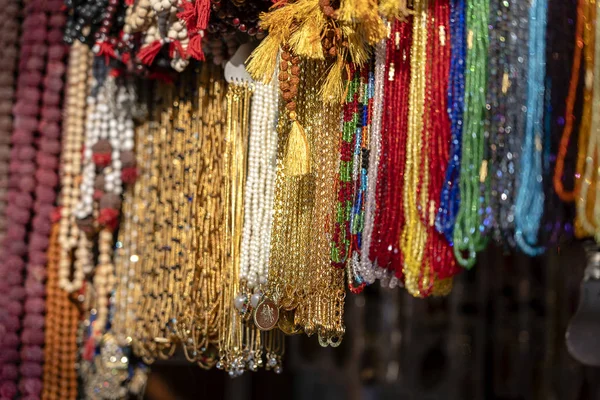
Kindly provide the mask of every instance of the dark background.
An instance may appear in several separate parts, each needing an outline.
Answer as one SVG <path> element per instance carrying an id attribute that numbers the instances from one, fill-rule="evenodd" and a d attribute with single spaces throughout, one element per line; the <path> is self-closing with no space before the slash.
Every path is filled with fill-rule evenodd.
<path id="1" fill-rule="evenodd" d="M 240 378 L 230 379 L 222 370 L 205 371 L 184 361 L 172 361 L 154 364 L 145 397 L 150 400 L 225 399 L 229 400 L 272 399 L 316 400 L 324 399 L 469 400 L 600 400 L 600 369 L 584 367 L 569 356 L 565 343 L 565 332 L 570 318 L 577 308 L 580 283 L 585 265 L 585 254 L 578 243 L 552 251 L 542 258 L 533 259 L 522 256 L 506 255 L 494 247 L 481 255 L 479 264 L 456 279 L 452 294 L 447 298 L 413 299 L 402 289 L 390 290 L 371 286 L 361 295 L 348 294 L 346 309 L 347 334 L 341 346 L 335 349 L 319 347 L 316 339 L 303 336 L 286 338 L 285 370 L 280 376 L 270 372 L 246 373 Z"/>

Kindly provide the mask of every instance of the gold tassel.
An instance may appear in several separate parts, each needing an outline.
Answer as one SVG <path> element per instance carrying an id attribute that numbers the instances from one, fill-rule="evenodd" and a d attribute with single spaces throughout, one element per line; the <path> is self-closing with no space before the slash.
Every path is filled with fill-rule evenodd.
<path id="1" fill-rule="evenodd" d="M 270 34 L 266 36 L 252 53 L 246 62 L 246 69 L 247 71 L 255 81 L 259 81 L 268 84 L 271 80 L 274 74 L 277 63 L 278 54 L 281 43 L 280 39 L 275 35 Z"/>
<path id="2" fill-rule="evenodd" d="M 337 11 L 337 20 L 341 22 L 350 23 L 359 15 L 359 4 L 367 2 L 363 0 L 342 0 L 340 3 L 340 7 Z"/>
<path id="3" fill-rule="evenodd" d="M 321 92 L 322 98 L 325 103 L 334 104 L 343 101 L 345 88 L 344 87 L 343 75 L 345 63 L 345 52 L 338 55 L 336 60 L 330 69 L 323 85 L 322 84 Z"/>
<path id="4" fill-rule="evenodd" d="M 288 43 L 293 50 L 295 54 L 312 59 L 318 59 L 323 60 L 324 58 L 323 48 L 321 42 L 321 35 L 324 29 L 326 22 L 325 16 L 321 11 L 317 0 L 314 5 L 313 9 L 302 23 L 299 29 L 294 32 L 289 39 Z"/>
<path id="5" fill-rule="evenodd" d="M 297 121 L 295 112 L 291 112 L 290 117 L 292 120 L 292 126 L 289 134 L 284 158 L 283 162 L 284 166 L 284 172 L 286 176 L 303 176 L 308 174 L 311 172 L 310 149 L 309 143 L 304 130 L 300 123 Z"/>
<path id="6" fill-rule="evenodd" d="M 313 0 L 299 0 L 292 3 L 287 3 L 281 7 L 275 8 L 268 12 L 260 14 L 260 27 L 269 33 L 268 34 L 250 56 L 246 64 L 248 73 L 252 76 L 253 79 L 268 84 L 273 76 L 277 63 L 277 55 L 282 44 L 288 42 L 291 36 L 297 29 L 297 21 L 307 21 L 310 15 L 319 4 Z M 308 41 L 304 46 L 311 46 Z"/>
<path id="7" fill-rule="evenodd" d="M 407 0 L 380 0 L 379 7 L 379 12 L 383 17 L 389 21 L 396 19 L 402 21 L 406 20 L 409 16 L 413 14 L 413 10 L 408 7 Z"/>
<path id="8" fill-rule="evenodd" d="M 345 26 L 341 27 L 342 33 L 342 37 L 346 38 L 348 45 L 348 51 L 351 61 L 359 66 L 362 66 L 369 61 L 371 48 L 365 39 L 366 35 L 363 30 L 363 26 L 362 24 L 355 27 Z"/>

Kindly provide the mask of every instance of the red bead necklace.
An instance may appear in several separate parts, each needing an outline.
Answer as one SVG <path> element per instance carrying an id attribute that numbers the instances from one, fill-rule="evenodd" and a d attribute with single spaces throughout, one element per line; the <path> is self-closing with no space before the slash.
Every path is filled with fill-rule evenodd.
<path id="1" fill-rule="evenodd" d="M 373 259 L 381 268 L 387 268 L 395 273 L 398 278 L 402 279 L 402 256 L 399 245 L 400 233 L 404 223 L 404 214 L 402 198 L 403 188 L 403 178 L 406 158 L 405 147 L 408 124 L 408 112 L 410 75 L 410 50 L 412 42 L 412 18 L 404 22 L 395 21 L 388 41 L 386 63 L 386 74 L 388 81 L 384 89 L 384 114 L 382 119 L 381 138 L 381 152 L 380 168 L 377 180 L 376 206 L 373 236 L 370 252 Z"/>

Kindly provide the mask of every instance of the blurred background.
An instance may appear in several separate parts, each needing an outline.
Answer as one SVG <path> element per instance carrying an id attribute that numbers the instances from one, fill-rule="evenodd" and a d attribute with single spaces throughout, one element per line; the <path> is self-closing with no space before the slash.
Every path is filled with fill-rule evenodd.
<path id="1" fill-rule="evenodd" d="M 447 298 L 413 299 L 403 289 L 390 290 L 369 286 L 362 295 L 348 295 L 346 306 L 346 336 L 339 348 L 321 348 L 314 337 L 296 336 L 286 338 L 285 369 L 280 376 L 271 372 L 247 373 L 233 380 L 219 370 L 205 371 L 180 359 L 154 364 L 145 396 L 149 400 L 225 399 L 230 400 L 272 399 L 317 400 L 358 399 L 435 400 L 600 400 L 600 369 L 582 366 L 568 354 L 565 339 L 566 326 L 577 308 L 581 281 L 586 263 L 585 254 L 579 243 L 560 247 L 537 259 L 505 254 L 499 249 L 491 248 L 483 254 L 478 265 L 457 278 L 451 295 Z"/>

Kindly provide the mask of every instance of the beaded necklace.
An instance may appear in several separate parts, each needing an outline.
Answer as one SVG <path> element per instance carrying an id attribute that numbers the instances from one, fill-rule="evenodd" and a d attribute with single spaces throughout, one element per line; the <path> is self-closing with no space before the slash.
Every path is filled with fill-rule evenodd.
<path id="1" fill-rule="evenodd" d="M 487 207 L 488 197 L 488 186 L 487 161 L 485 157 L 485 136 L 482 122 L 486 107 L 486 88 L 488 39 L 487 30 L 487 23 L 489 15 L 489 0 L 468 0 L 467 5 L 466 29 L 468 29 L 465 86 L 465 93 L 464 132 L 462 140 L 462 155 L 460 175 L 460 194 L 461 202 L 456 221 L 454 232 L 454 252 L 458 262 L 465 268 L 472 268 L 476 261 L 476 253 L 484 248 L 487 243 L 485 232 L 490 223 L 488 214 L 491 210 Z M 468 253 L 465 259 L 462 253 L 464 250 Z"/>
<path id="2" fill-rule="evenodd" d="M 18 49 L 17 44 L 20 32 L 20 27 L 17 19 L 20 12 L 20 7 L 18 3 L 9 1 L 5 1 L 0 12 L 0 53 L 1 57 L 0 62 L 0 93 L 1 97 L 0 104 L 0 127 L 2 130 L 0 137 L 0 243 L 4 238 L 8 227 L 5 212 L 8 188 L 10 152 L 10 133 L 12 129 L 12 112 L 15 90 L 14 86 L 16 82 L 15 73 L 17 66 Z"/>
<path id="3" fill-rule="evenodd" d="M 362 118 L 360 103 L 360 80 L 361 70 L 354 65 L 350 64 L 348 87 L 346 99 L 343 109 L 343 114 L 341 125 L 339 176 L 337 191 L 337 201 L 331 254 L 332 264 L 337 268 L 344 268 L 350 255 L 352 205 L 354 198 L 354 156 L 355 148 L 361 144 L 358 136 L 361 130 Z"/>
<path id="4" fill-rule="evenodd" d="M 438 231 L 444 234 L 447 240 L 452 244 L 454 240 L 454 227 L 460 204 L 460 191 L 459 180 L 461 169 L 464 105 L 467 43 L 466 38 L 466 28 L 465 21 L 466 17 L 465 0 L 450 0 L 450 21 L 451 59 L 449 76 L 448 101 L 448 111 L 450 116 L 451 126 L 450 152 L 448 165 L 446 172 L 444 185 L 441 192 L 440 205 L 435 224 Z"/>
<path id="5" fill-rule="evenodd" d="M 580 230 L 579 234 L 591 235 L 598 241 L 600 238 L 600 186 L 598 183 L 598 172 L 600 156 L 600 117 L 597 112 L 593 112 L 591 118 L 590 131 L 589 138 L 586 149 L 586 159 L 583 178 L 579 195 L 576 201 L 577 220 L 580 226 Z M 592 109 L 597 110 L 600 105 L 600 79 L 596 78 L 600 75 L 600 29 L 596 29 L 594 41 L 594 53 L 592 97 Z M 600 14 L 597 7 L 595 19 L 597 28 L 600 21 Z"/>
<path id="6" fill-rule="evenodd" d="M 560 199 L 565 202 L 574 202 L 580 191 L 582 171 L 585 161 L 585 152 L 582 150 L 587 142 L 586 130 L 584 129 L 586 120 L 583 115 L 578 137 L 576 170 L 574 176 L 574 185 L 571 191 L 566 190 L 563 183 L 565 163 L 575 120 L 574 108 L 577 97 L 583 52 L 585 48 L 586 56 L 586 64 L 590 59 L 589 54 L 591 46 L 591 23 L 586 23 L 589 19 L 590 0 L 579 0 L 577 7 L 577 19 L 575 31 L 575 47 L 568 95 L 566 99 L 565 114 L 566 120 L 560 142 L 553 179 L 555 190 Z M 590 104 L 587 100 L 583 105 Z M 589 91 L 590 90 L 586 90 L 586 97 Z"/>
<path id="7" fill-rule="evenodd" d="M 425 151 L 421 168 L 424 174 L 428 174 L 428 198 L 421 202 L 420 211 L 421 223 L 427 228 L 427 241 L 424 254 L 422 271 L 421 275 L 428 273 L 429 277 L 420 276 L 420 289 L 422 293 L 427 293 L 428 289 L 422 285 L 428 282 L 433 284 L 434 294 L 443 294 L 451 288 L 450 284 L 441 281 L 458 273 L 461 268 L 457 267 L 451 247 L 446 238 L 435 229 L 435 223 L 448 160 L 451 129 L 449 116 L 447 112 L 448 104 L 447 96 L 450 61 L 450 48 L 447 38 L 449 30 L 449 5 L 444 2 L 436 2 L 430 9 L 428 17 L 428 34 L 430 39 L 427 44 L 426 88 L 425 99 L 424 128 L 422 134 Z"/>
<path id="8" fill-rule="evenodd" d="M 44 346 L 43 390 L 41 397 L 44 400 L 58 399 L 73 400 L 77 399 L 77 378 L 75 366 L 77 361 L 77 346 L 76 335 L 79 318 L 79 310 L 76 304 L 70 300 L 69 294 L 59 288 L 59 266 L 60 258 L 59 225 L 55 223 L 51 231 L 48 253 L 48 267 L 46 320 L 52 322 L 46 324 Z"/>
<path id="9" fill-rule="evenodd" d="M 490 137 L 490 206 L 494 212 L 492 238 L 508 247 L 515 247 L 514 232 L 514 217 L 518 159 L 520 155 L 522 134 L 525 129 L 525 119 L 526 85 L 516 83 L 527 80 L 527 48 L 520 43 L 528 37 L 528 6 L 522 2 L 514 1 L 510 2 L 494 1 L 490 3 L 492 20 L 490 35 L 489 60 L 490 64 L 488 87 L 488 105 L 490 110 L 487 123 Z"/>
<path id="10" fill-rule="evenodd" d="M 544 123 L 545 81 L 546 72 L 545 67 L 546 62 L 545 53 L 545 48 L 547 2 L 543 0 L 533 0 L 530 6 L 529 23 L 529 53 L 527 103 L 527 117 L 519 175 L 519 186 L 516 199 L 515 216 L 515 239 L 520 249 L 530 256 L 539 255 L 544 251 L 544 247 L 537 247 L 539 229 L 543 213 L 544 197 L 542 170 L 542 158 Z"/>
<path id="11" fill-rule="evenodd" d="M 579 128 L 578 147 L 578 154 L 576 172 L 580 177 L 578 189 L 575 199 L 576 204 L 581 197 L 581 190 L 584 183 L 583 177 L 585 173 L 589 144 L 592 133 L 591 128 L 593 109 L 593 98 L 594 66 L 595 62 L 594 53 L 595 44 L 594 23 L 596 16 L 596 12 L 595 1 L 591 0 L 586 4 L 584 15 L 586 21 L 583 38 L 584 44 L 584 50 L 583 54 L 584 62 L 584 84 L 583 103 L 581 119 L 581 123 Z M 581 238 L 590 234 L 584 227 L 584 220 L 593 220 L 593 208 L 594 202 L 593 197 L 590 201 L 584 200 L 578 202 L 586 204 L 585 212 L 579 212 L 580 208 L 576 207 L 576 215 L 574 227 L 575 236 Z M 594 182 L 591 182 L 591 187 L 587 194 L 594 195 L 596 191 Z"/>
<path id="12" fill-rule="evenodd" d="M 370 128 L 371 137 L 369 141 L 369 158 L 367 177 L 367 187 L 365 203 L 365 214 L 364 225 L 361 248 L 361 263 L 359 273 L 361 279 L 368 284 L 372 284 L 375 280 L 378 274 L 380 276 L 386 272 L 371 261 L 371 249 L 373 234 L 375 229 L 374 222 L 376 209 L 377 179 L 381 154 L 381 136 L 384 88 L 386 78 L 386 56 L 387 40 L 384 40 L 375 46 L 375 58 L 373 92 L 372 105 L 372 112 Z"/>
<path id="13" fill-rule="evenodd" d="M 411 51 L 413 24 L 411 18 L 405 22 L 395 21 L 387 47 L 386 68 L 386 77 L 389 83 L 384 86 L 384 111 L 382 119 L 380 167 L 377 179 L 376 205 L 374 227 L 371 249 L 372 259 L 379 267 L 387 269 L 399 280 L 403 279 L 402 260 L 402 253 L 399 244 L 401 230 L 404 225 L 404 202 L 399 200 L 403 197 L 405 158 L 405 146 L 401 145 L 406 142 L 409 106 L 408 105 L 409 91 L 404 88 L 409 87 L 411 70 Z"/>
<path id="14" fill-rule="evenodd" d="M 61 218 L 59 222 L 59 237 L 61 244 L 59 248 L 60 255 L 59 268 L 59 287 L 69 293 L 80 289 L 83 284 L 85 272 L 80 262 L 76 264 L 72 276 L 72 280 L 69 279 L 73 262 L 71 253 L 78 245 L 81 234 L 77 226 L 73 209 L 79 197 L 79 186 L 77 182 L 81 175 L 81 160 L 85 123 L 86 103 L 86 96 L 89 90 L 88 85 L 90 61 L 91 61 L 90 53 L 86 46 L 79 42 L 75 42 L 72 46 L 70 53 L 65 113 L 66 122 L 63 132 L 62 167 L 60 181 L 61 185 L 60 202 Z M 88 246 L 82 246 L 79 251 L 85 251 Z M 87 237 L 81 240 L 87 241 Z"/>
<path id="15" fill-rule="evenodd" d="M 251 290 L 255 290 L 250 299 L 244 298 L 238 301 L 240 308 L 245 301 L 250 300 L 251 306 L 256 308 L 263 292 L 267 287 L 269 255 L 271 234 L 274 181 L 276 173 L 276 162 L 277 139 L 276 122 L 278 114 L 277 103 L 277 89 L 273 81 L 270 85 L 255 82 L 252 100 L 249 143 L 248 152 L 248 174 L 245 188 L 244 211 L 244 225 L 242 235 L 240 262 L 240 286 L 243 294 L 247 293 L 245 285 Z"/>
<path id="16" fill-rule="evenodd" d="M 568 95 L 573 55 L 575 44 L 574 40 L 577 15 L 577 8 L 572 5 L 577 2 L 573 0 L 569 2 L 549 3 L 547 31 L 547 83 L 546 91 L 548 99 L 548 105 L 546 113 L 548 144 L 545 148 L 547 152 L 544 169 L 545 196 L 544 231 L 544 241 L 549 248 L 556 245 L 564 238 L 569 239 L 572 235 L 572 223 L 574 219 L 573 211 L 569 205 L 562 202 L 555 191 L 553 179 L 561 137 L 561 133 L 565 124 L 565 99 Z M 570 146 L 566 159 L 573 160 L 577 152 L 574 146 Z M 565 175 L 572 179 L 575 175 L 569 172 Z M 568 167 L 575 162 L 567 162 Z"/>
<path id="17" fill-rule="evenodd" d="M 52 19 L 52 15 L 59 12 L 61 2 L 48 2 L 35 1 L 28 3 L 24 11 L 23 32 L 21 39 L 20 64 L 16 96 L 17 100 L 13 108 L 14 120 L 13 126 L 8 201 L 6 212 L 8 227 L 2 246 L 2 263 L 0 267 L 0 275 L 5 286 L 0 292 L 0 302 L 5 305 L 0 321 L 4 328 L 0 384 L 0 392 L 3 397 L 40 397 L 42 388 L 42 369 L 43 357 L 39 357 L 44 341 L 45 285 L 48 238 L 50 231 L 50 219 L 54 206 L 54 187 L 58 182 L 58 154 L 60 150 L 60 135 L 61 107 L 64 67 L 62 60 L 66 52 L 62 40 L 62 29 L 65 19 Z M 8 7 L 7 12 L 17 13 L 16 9 Z M 29 350 L 17 354 L 21 346 Z"/>
<path id="18" fill-rule="evenodd" d="M 21 29 L 21 25 L 18 18 L 21 11 L 21 4 L 17 2 L 5 1 L 1 4 L 0 13 L 0 50 L 2 67 L 0 71 L 0 127 L 3 131 L 0 135 L 0 232 L 1 244 L 8 240 L 6 234 L 14 219 L 6 211 L 10 203 L 10 196 L 16 195 L 14 185 L 19 179 L 10 179 L 18 164 L 17 156 L 11 153 L 11 145 L 13 125 L 12 111 L 15 98 L 15 84 L 23 85 L 23 81 L 27 79 L 33 80 L 35 84 L 37 72 L 26 70 L 21 70 L 19 78 L 15 76 L 19 54 L 18 43 Z M 17 331 L 19 326 L 20 301 L 25 294 L 19 276 L 22 271 L 21 263 L 17 261 L 17 272 L 13 277 L 10 269 L 0 266 L 0 303 L 2 307 L 0 314 L 0 331 L 3 337 L 0 343 L 0 350 L 2 357 L 0 364 L 4 378 L 17 378 L 18 371 L 15 364 L 19 360 Z M 31 361 L 43 361 L 43 355 L 40 346 L 23 346 L 21 352 Z M 17 391 L 12 381 L 0 387 L 1 396 L 12 395 Z M 13 282 L 8 282 L 9 275 Z"/>
<path id="19" fill-rule="evenodd" d="M 356 287 L 351 282 L 349 288 L 354 294 L 363 290 L 366 285 L 360 274 L 361 267 L 360 263 L 365 220 L 366 200 L 369 183 L 368 174 L 370 159 L 370 151 L 371 131 L 374 102 L 374 76 L 373 65 L 369 63 L 368 67 L 361 68 L 359 99 L 361 111 L 360 129 L 356 133 L 356 143 L 353 152 L 353 159 L 354 201 L 353 201 L 350 225 L 351 237 L 351 248 L 352 266 L 349 270 L 348 278 L 350 282 L 356 281 L 360 284 Z"/>
<path id="20" fill-rule="evenodd" d="M 427 231 L 421 221 L 418 209 L 423 206 L 423 200 L 428 198 L 428 172 L 423 173 L 422 165 L 427 166 L 427 161 L 422 161 L 424 157 L 424 147 L 421 140 L 424 125 L 425 99 L 425 79 L 426 67 L 428 34 L 427 25 L 427 0 L 415 2 L 415 14 L 413 18 L 413 42 L 411 50 L 411 74 L 409 102 L 408 127 L 406 145 L 406 168 L 403 175 L 404 183 L 403 200 L 406 224 L 401 227 L 402 231 L 400 241 L 403 257 L 403 274 L 405 278 L 405 286 L 410 295 L 421 297 L 427 295 L 429 290 L 428 286 L 434 284 L 429 279 L 429 274 L 423 274 L 423 278 L 428 281 L 424 283 L 425 293 L 421 292 L 420 278 L 425 245 L 427 241 Z"/>

